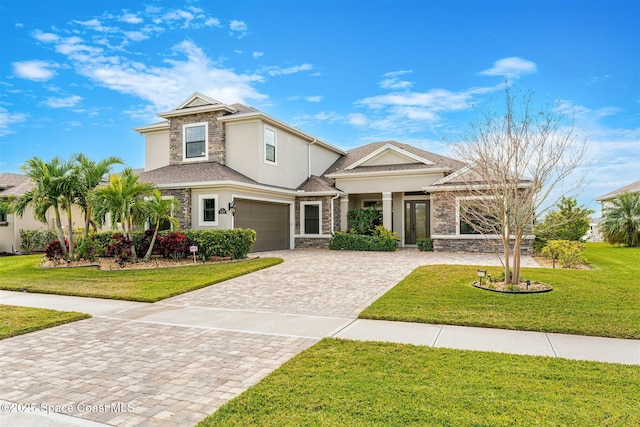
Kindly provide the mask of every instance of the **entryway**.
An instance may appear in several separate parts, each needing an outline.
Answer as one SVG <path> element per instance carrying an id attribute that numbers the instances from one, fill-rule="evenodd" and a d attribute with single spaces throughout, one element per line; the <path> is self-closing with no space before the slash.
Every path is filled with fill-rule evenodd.
<path id="1" fill-rule="evenodd" d="M 429 200 L 405 200 L 405 244 L 416 244 L 418 239 L 430 237 L 429 208 Z"/>

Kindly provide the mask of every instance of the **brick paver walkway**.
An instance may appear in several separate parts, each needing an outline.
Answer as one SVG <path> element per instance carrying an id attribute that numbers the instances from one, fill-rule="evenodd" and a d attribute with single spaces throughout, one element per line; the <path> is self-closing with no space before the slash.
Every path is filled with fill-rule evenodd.
<path id="1" fill-rule="evenodd" d="M 191 308 L 199 313 L 218 315 L 226 309 L 237 315 L 243 311 L 335 317 L 336 321 L 353 319 L 365 307 L 419 265 L 441 263 L 499 264 L 493 256 L 468 256 L 421 253 L 414 250 L 387 254 L 319 251 L 285 251 L 259 254 L 263 256 L 281 256 L 286 260 L 283 264 L 155 304 L 127 311 L 122 316 L 98 317 L 0 341 L 0 399 L 25 405 L 52 407 L 55 412 L 113 425 L 172 426 L 193 425 L 304 349 L 317 342 L 318 338 L 281 334 L 232 330 L 199 322 L 190 325 L 188 320 L 154 322 L 152 317 L 137 318 L 136 313 L 150 307 L 170 314 L 175 307 Z"/>

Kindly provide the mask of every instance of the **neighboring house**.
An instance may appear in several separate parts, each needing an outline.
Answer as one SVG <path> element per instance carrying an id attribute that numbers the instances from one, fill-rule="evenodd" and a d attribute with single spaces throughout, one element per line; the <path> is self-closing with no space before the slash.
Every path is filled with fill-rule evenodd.
<path id="1" fill-rule="evenodd" d="M 601 205 L 601 216 L 604 215 L 604 211 L 611 206 L 611 200 L 623 193 L 628 192 L 636 193 L 640 193 L 640 180 L 623 187 L 596 198 L 596 202 Z M 602 241 L 602 238 L 599 232 L 598 226 L 601 218 L 595 218 L 590 223 L 590 227 L 591 235 L 588 239 L 595 241 Z"/>
<path id="2" fill-rule="evenodd" d="M 383 226 L 399 233 L 401 246 L 415 245 L 418 238 L 432 237 L 436 250 L 460 250 L 487 251 L 486 239 L 469 232 L 460 221 L 458 209 L 445 195 L 460 190 L 465 174 L 465 165 L 455 160 L 394 141 L 376 142 L 345 151 L 251 107 L 240 104 L 227 105 L 199 93 L 195 93 L 173 110 L 157 114 L 165 121 L 134 129 L 146 138 L 145 172 L 140 174 L 141 181 L 157 184 L 164 196 L 177 198 L 181 204 L 176 216 L 183 229 L 215 229 L 252 228 L 257 231 L 256 251 L 316 247 L 326 247 L 333 232 L 348 229 L 347 212 L 358 207 L 376 206 L 381 210 Z"/>

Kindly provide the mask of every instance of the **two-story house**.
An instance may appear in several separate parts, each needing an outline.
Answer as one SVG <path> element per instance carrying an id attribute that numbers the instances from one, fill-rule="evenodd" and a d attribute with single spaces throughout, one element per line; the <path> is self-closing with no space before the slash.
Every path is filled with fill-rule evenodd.
<path id="1" fill-rule="evenodd" d="M 400 234 L 401 246 L 414 245 L 419 238 L 433 237 L 435 250 L 490 250 L 480 235 L 465 235 L 467 228 L 460 226 L 455 206 L 438 191 L 440 182 L 450 184 L 453 177 L 460 176 L 465 165 L 456 160 L 393 141 L 376 142 L 346 151 L 253 108 L 240 104 L 228 105 L 199 93 L 195 93 L 171 111 L 158 113 L 164 121 L 134 129 L 145 137 L 146 150 L 145 169 L 139 179 L 157 185 L 165 196 L 178 198 L 181 208 L 175 214 L 183 229 L 216 229 L 251 228 L 257 231 L 255 251 L 327 246 L 333 231 L 347 230 L 347 212 L 355 208 L 375 205 L 381 210 L 384 226 Z"/>

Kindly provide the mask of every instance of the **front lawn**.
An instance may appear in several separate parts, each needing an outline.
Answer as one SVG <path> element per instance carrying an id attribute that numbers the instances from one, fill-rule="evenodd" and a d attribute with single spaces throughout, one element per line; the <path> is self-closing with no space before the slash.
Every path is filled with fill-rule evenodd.
<path id="1" fill-rule="evenodd" d="M 426 425 L 449 426 L 521 426 L 592 425 L 605 426 L 640 425 L 640 412 L 637 407 L 640 396 L 640 367 L 633 366 L 492 353 L 453 350 L 386 343 L 371 343 L 330 339 L 325 339 L 285 364 L 266 378 L 201 422 L 198 426 L 298 426 L 307 425 L 330 426 L 361 426 L 380 425 L 389 426 Z"/>
<path id="2" fill-rule="evenodd" d="M 181 267 L 138 270 L 102 271 L 94 267 L 68 268 L 39 268 L 40 256 L 36 255 L 24 256 L 0 257 L 0 289 L 6 290 L 45 293 L 149 302 L 154 302 L 246 274 L 281 263 L 281 258 L 260 258 L 246 261 L 216 264 L 212 263 Z"/>
<path id="3" fill-rule="evenodd" d="M 47 309 L 27 307 L 22 307 L 6 305 L 0 305 L 0 339 L 11 337 L 79 320 L 92 317 L 87 314 L 76 312 L 66 312 Z"/>
<path id="4" fill-rule="evenodd" d="M 382 297 L 360 314 L 361 318 L 487 327 L 507 329 L 540 331 L 609 337 L 640 339 L 640 248 L 624 248 L 598 243 L 589 243 L 584 255 L 594 270 L 522 269 L 523 278 L 544 282 L 553 286 L 554 290 L 548 293 L 524 295 L 512 294 L 503 294 L 476 289 L 470 285 L 476 280 L 477 267 L 461 266 L 426 266 L 418 268 Z M 502 269 L 498 267 L 488 267 L 489 274 L 498 275 Z"/>

